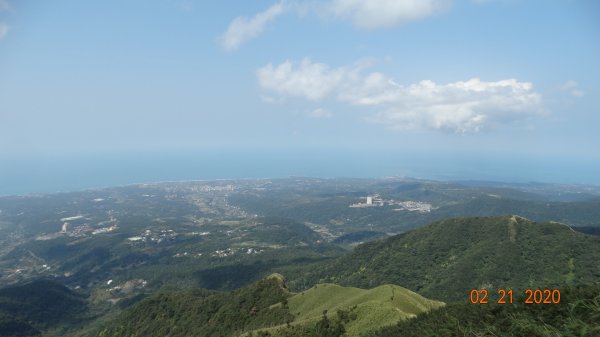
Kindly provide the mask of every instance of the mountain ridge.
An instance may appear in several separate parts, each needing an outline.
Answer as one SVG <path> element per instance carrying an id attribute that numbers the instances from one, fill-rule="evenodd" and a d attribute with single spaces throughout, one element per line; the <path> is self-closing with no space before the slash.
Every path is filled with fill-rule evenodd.
<path id="1" fill-rule="evenodd" d="M 538 223 L 516 215 L 499 217 L 485 217 L 457 218 L 438 221 L 406 233 L 360 245 L 348 254 L 314 268 L 309 274 L 287 283 L 293 288 L 298 284 L 317 282 L 331 282 L 347 286 L 370 287 L 388 283 L 402 285 L 427 297 L 448 301 L 465 300 L 472 289 L 486 287 L 492 289 L 513 288 L 522 290 L 528 287 L 553 287 L 600 282 L 600 238 L 574 231 L 571 227 L 556 223 Z"/>

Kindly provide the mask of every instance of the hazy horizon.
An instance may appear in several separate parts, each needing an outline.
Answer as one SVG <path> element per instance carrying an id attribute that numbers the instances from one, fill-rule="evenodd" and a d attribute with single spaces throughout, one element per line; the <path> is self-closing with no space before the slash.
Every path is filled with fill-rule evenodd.
<path id="1" fill-rule="evenodd" d="M 295 176 L 322 178 L 381 178 L 394 176 L 445 181 L 475 180 L 514 183 L 527 183 L 531 182 L 590 185 L 600 185 L 600 179 L 594 170 L 581 170 L 580 167 L 594 167 L 595 163 L 575 165 L 546 158 L 527 158 L 523 156 L 503 157 L 446 154 L 414 153 L 404 154 L 374 150 L 370 152 L 354 152 L 303 151 L 223 152 L 209 151 L 190 153 L 142 153 L 77 156 L 50 156 L 14 159 L 6 162 L 0 161 L 4 172 L 0 178 L 0 195 L 66 192 L 134 184 L 173 181 L 232 179 L 284 178 Z"/>

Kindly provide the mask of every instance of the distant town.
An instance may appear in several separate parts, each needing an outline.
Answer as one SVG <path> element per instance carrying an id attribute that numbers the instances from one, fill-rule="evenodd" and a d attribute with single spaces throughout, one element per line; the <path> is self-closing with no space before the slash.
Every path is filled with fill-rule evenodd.
<path id="1" fill-rule="evenodd" d="M 398 201 L 391 199 L 385 199 L 377 194 L 362 197 L 362 199 L 365 199 L 365 202 L 354 203 L 349 206 L 351 208 L 376 207 L 391 206 L 395 206 L 394 211 L 406 211 L 424 213 L 428 213 L 435 208 L 431 204 L 417 201 Z"/>

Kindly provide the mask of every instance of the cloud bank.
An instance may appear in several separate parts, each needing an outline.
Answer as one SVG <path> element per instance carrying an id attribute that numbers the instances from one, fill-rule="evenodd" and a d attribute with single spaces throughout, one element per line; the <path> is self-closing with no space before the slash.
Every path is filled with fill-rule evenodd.
<path id="1" fill-rule="evenodd" d="M 421 129 L 440 130 L 461 133 L 476 133 L 489 128 L 521 121 L 542 113 L 541 95 L 533 90 L 533 85 L 529 82 L 521 82 L 515 79 L 506 79 L 495 81 L 483 81 L 477 78 L 443 84 L 427 80 L 405 86 L 397 83 L 389 77 L 379 72 L 364 73 L 364 65 L 359 64 L 349 67 L 332 68 L 325 64 L 312 62 L 309 58 L 298 62 L 286 61 L 278 65 L 269 64 L 256 70 L 259 85 L 266 91 L 283 96 L 298 97 L 313 101 L 318 101 L 330 98 L 349 105 L 370 107 L 375 111 L 367 119 L 394 129 Z"/>

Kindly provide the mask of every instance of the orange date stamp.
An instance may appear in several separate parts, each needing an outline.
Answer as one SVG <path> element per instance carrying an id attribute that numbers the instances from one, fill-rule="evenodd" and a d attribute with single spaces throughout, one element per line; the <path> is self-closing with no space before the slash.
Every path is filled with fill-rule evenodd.
<path id="1" fill-rule="evenodd" d="M 496 292 L 496 296 L 492 299 L 490 296 L 490 291 L 487 289 L 472 289 L 469 295 L 470 304 L 488 304 L 494 301 L 498 304 L 508 304 L 513 303 L 513 289 L 498 289 Z M 523 294 L 524 304 L 538 305 L 541 304 L 559 304 L 561 299 L 561 294 L 559 289 L 526 289 Z"/>

